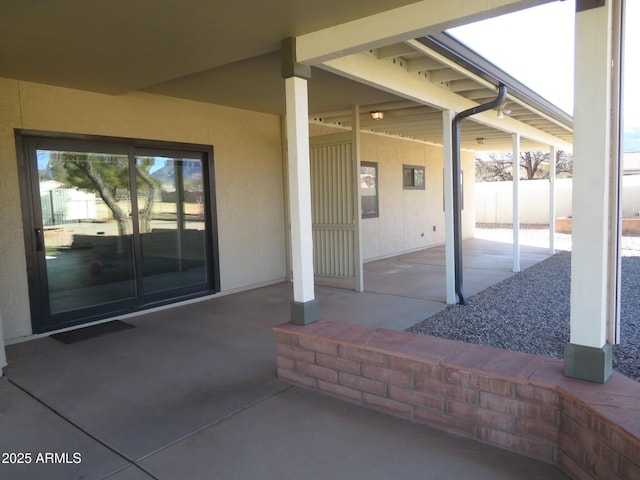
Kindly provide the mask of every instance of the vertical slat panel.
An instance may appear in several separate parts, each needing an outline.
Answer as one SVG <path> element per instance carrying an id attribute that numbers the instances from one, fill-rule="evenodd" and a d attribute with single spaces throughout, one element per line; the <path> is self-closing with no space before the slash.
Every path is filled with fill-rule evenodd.
<path id="1" fill-rule="evenodd" d="M 313 216 L 314 266 L 316 275 L 324 278 L 355 279 L 355 238 L 353 174 L 351 147 L 350 142 L 330 145 L 320 145 L 312 147 L 311 161 Z"/>

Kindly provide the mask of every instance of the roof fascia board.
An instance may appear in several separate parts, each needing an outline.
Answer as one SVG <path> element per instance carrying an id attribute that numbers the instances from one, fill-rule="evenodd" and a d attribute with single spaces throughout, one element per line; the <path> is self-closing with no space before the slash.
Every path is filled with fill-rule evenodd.
<path id="1" fill-rule="evenodd" d="M 552 104 L 506 73 L 499 69 L 478 54 L 478 58 L 483 60 L 504 74 L 504 77 L 498 79 L 489 76 L 478 74 L 461 64 L 469 64 L 451 56 L 446 56 L 439 51 L 432 49 L 419 39 L 405 42 L 412 46 L 415 50 L 425 54 L 451 69 L 473 80 L 479 84 L 489 88 L 497 89 L 497 87 L 501 82 L 509 87 L 508 100 L 529 109 L 533 108 L 537 111 L 538 115 L 552 122 L 568 131 L 572 131 L 573 124 L 572 117 L 556 107 Z M 532 96 L 536 96 L 554 111 L 552 112 L 531 101 L 529 95 L 524 95 L 518 91 L 518 84 L 522 88 L 529 91 Z M 464 47 L 465 46 L 451 37 L 450 38 L 455 42 Z M 515 86 L 509 83 L 511 79 L 517 85 Z M 556 111 L 560 111 L 560 119 L 558 116 Z"/>
<path id="2" fill-rule="evenodd" d="M 315 65 L 334 58 L 436 33 L 465 24 L 509 13 L 556 0 L 476 0 L 472 2 L 468 0 L 423 0 L 418 2 L 299 36 L 296 43 L 296 62 L 307 65 Z"/>
<path id="3" fill-rule="evenodd" d="M 418 75 L 411 74 L 402 68 L 386 61 L 380 61 L 366 53 L 359 53 L 324 62 L 320 67 L 328 71 L 402 97 L 440 110 L 449 109 L 459 112 L 475 107 L 477 103 L 431 83 Z M 521 136 L 546 145 L 553 145 L 560 149 L 568 151 L 574 150 L 572 144 L 552 135 L 509 117 L 499 119 L 493 110 L 473 116 L 475 121 L 499 130 L 511 133 L 519 132 Z"/>
<path id="4" fill-rule="evenodd" d="M 573 117 L 565 112 L 525 85 L 450 35 L 445 32 L 441 32 L 417 39 L 418 42 L 448 58 L 489 82 L 495 85 L 502 83 L 508 86 L 510 95 L 523 101 L 556 121 L 569 128 L 573 127 Z"/>

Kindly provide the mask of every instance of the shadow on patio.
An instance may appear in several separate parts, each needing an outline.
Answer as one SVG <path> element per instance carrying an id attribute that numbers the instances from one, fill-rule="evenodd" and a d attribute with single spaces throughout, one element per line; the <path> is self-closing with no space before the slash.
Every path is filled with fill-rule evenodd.
<path id="1" fill-rule="evenodd" d="M 172 479 L 293 478 L 304 472 L 305 478 L 431 479 L 472 478 L 481 479 L 538 479 L 567 478 L 554 466 L 289 385 L 276 378 L 275 345 L 272 327 L 288 319 L 291 291 L 287 283 L 182 306 L 126 319 L 134 328 L 66 345 L 48 337 L 8 347 L 9 364 L 0 383 L 0 451 L 10 453 L 31 453 L 31 464 L 0 464 L 0 476 L 4 479 L 109 479 L 118 480 Z M 322 318 L 333 318 L 401 330 L 443 308 L 444 249 L 436 248 L 367 264 L 364 294 L 322 287 L 317 288 Z M 466 243 L 467 289 L 470 294 L 510 275 L 510 246 L 472 240 Z M 523 266 L 547 257 L 543 249 L 523 249 Z"/>

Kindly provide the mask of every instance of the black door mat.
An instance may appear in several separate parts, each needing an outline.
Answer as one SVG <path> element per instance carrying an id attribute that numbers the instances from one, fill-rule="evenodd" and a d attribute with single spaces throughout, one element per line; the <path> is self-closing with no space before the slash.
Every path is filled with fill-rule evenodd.
<path id="1" fill-rule="evenodd" d="M 136 326 L 117 320 L 108 322 L 51 335 L 51 337 L 65 344 L 71 344 L 97 337 L 106 334 L 134 328 Z"/>

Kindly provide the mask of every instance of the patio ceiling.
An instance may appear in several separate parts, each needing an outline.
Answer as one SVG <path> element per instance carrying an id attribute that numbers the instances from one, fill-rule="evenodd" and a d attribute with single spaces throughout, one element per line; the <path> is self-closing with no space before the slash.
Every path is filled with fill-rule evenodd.
<path id="1" fill-rule="evenodd" d="M 510 87 L 510 93 L 501 113 L 496 108 L 493 114 L 498 118 L 507 118 L 512 121 L 500 128 L 500 121 L 491 125 L 473 119 L 464 121 L 461 134 L 462 147 L 470 150 L 483 151 L 512 151 L 512 133 L 517 126 L 513 121 L 526 125 L 558 139 L 568 150 L 572 141 L 572 118 L 513 78 L 485 60 L 445 33 L 436 36 L 391 45 L 368 52 L 369 57 L 375 61 L 394 65 L 447 92 L 479 104 L 493 100 L 497 94 L 497 86 L 501 81 Z M 442 111 L 447 101 L 443 98 L 442 104 L 429 106 L 409 100 L 361 105 L 360 123 L 363 130 L 411 138 L 441 145 L 443 136 Z M 316 112 L 312 115 L 314 121 L 351 127 L 352 119 L 348 110 Z M 547 150 L 549 144 L 536 139 L 523 136 L 521 142 L 521 150 Z M 371 115 L 372 111 L 381 111 L 385 114 L 383 120 L 374 120 Z"/>
<path id="2" fill-rule="evenodd" d="M 274 114 L 284 114 L 284 86 L 280 74 L 280 43 L 283 38 L 324 32 L 334 26 L 405 7 L 437 12 L 438 20 L 428 33 L 437 34 L 440 29 L 549 1 L 545 0 L 487 0 L 481 7 L 463 2 L 456 6 L 445 0 L 355 0 L 348 2 L 340 0 L 300 0 L 212 2 L 208 0 L 191 0 L 187 2 L 147 0 L 112 0 L 108 2 L 87 2 L 83 0 L 61 0 L 8 2 L 0 0 L 0 77 L 10 78 L 115 95 L 138 90 Z M 309 87 L 309 109 L 312 117 L 349 127 L 349 119 L 343 114 L 354 104 L 361 105 L 363 128 L 440 144 L 442 140 L 440 106 L 407 101 L 402 95 L 328 71 L 319 63 L 315 63 Z M 390 31 L 384 45 L 369 52 L 380 62 L 395 62 L 428 82 L 468 100 L 480 103 L 495 94 L 492 82 L 468 69 L 461 68 L 441 53 L 423 45 L 416 49 L 416 42 L 391 41 L 394 31 Z M 509 101 L 510 117 L 558 137 L 561 142 L 571 142 L 571 127 L 541 109 L 525 106 L 527 102 L 512 96 Z M 511 135 L 497 128 L 469 120 L 463 126 L 463 147 L 476 150 L 510 149 Z M 383 121 L 374 124 L 368 116 L 368 110 L 382 109 L 387 113 Z M 542 146 L 523 137 L 523 148 Z M 486 138 L 483 146 L 475 138 Z"/>

